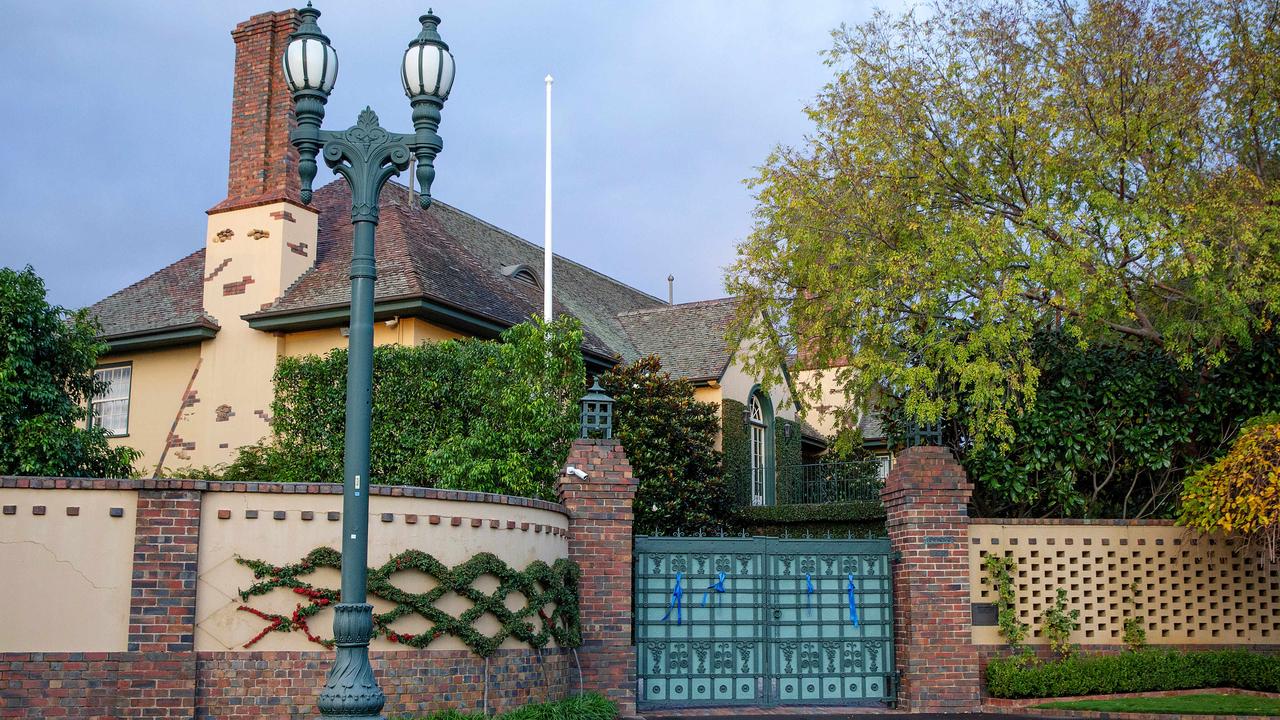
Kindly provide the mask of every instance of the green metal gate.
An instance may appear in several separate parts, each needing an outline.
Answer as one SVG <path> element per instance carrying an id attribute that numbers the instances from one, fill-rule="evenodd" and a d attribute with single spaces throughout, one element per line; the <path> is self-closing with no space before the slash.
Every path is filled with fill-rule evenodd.
<path id="1" fill-rule="evenodd" d="M 637 537 L 635 542 L 634 627 L 638 667 L 638 701 L 641 707 L 685 706 L 863 704 L 892 701 L 895 696 L 890 558 L 888 540 L 670 537 Z M 680 603 L 674 603 L 677 572 L 680 577 Z M 854 585 L 852 614 L 849 599 L 850 576 Z"/>

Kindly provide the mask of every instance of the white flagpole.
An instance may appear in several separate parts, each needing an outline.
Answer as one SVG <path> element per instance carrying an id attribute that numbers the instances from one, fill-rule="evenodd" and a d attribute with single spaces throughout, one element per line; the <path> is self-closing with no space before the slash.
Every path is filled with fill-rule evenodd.
<path id="1" fill-rule="evenodd" d="M 544 78 L 546 93 L 545 175 L 544 241 L 544 308 L 543 317 L 545 322 L 551 322 L 553 318 L 552 292 L 553 284 L 552 208 L 552 163 L 551 148 L 552 144 L 551 121 L 551 101 L 553 77 L 549 74 Z"/>

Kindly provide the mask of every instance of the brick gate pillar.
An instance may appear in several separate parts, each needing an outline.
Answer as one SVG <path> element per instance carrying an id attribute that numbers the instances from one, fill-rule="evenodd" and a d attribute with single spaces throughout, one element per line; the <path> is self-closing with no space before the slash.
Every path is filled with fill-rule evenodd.
<path id="1" fill-rule="evenodd" d="M 136 659 L 144 669 L 140 674 L 151 679 L 133 681 L 120 691 L 129 697 L 130 717 L 155 718 L 193 718 L 195 713 L 196 659 L 194 647 L 198 547 L 201 511 L 201 493 L 195 490 L 143 489 L 138 492 L 128 640 L 129 659 Z"/>
<path id="2" fill-rule="evenodd" d="M 557 485 L 559 499 L 569 512 L 569 555 L 581 568 L 579 596 L 583 642 L 578 654 L 582 670 L 584 690 L 599 692 L 618 704 L 623 717 L 635 716 L 636 665 L 632 636 L 632 503 L 637 489 L 630 465 L 620 444 L 614 440 L 574 440 L 566 465 L 587 474 L 584 479 L 565 471 Z"/>
<path id="3" fill-rule="evenodd" d="M 894 563 L 895 651 L 901 678 L 899 697 L 902 708 L 915 712 L 974 712 L 980 708 L 980 686 L 978 656 L 972 641 L 969 571 L 968 503 L 973 488 L 961 466 L 945 447 L 915 447 L 904 450 L 886 479 L 882 494 L 889 540 L 898 560 Z"/>

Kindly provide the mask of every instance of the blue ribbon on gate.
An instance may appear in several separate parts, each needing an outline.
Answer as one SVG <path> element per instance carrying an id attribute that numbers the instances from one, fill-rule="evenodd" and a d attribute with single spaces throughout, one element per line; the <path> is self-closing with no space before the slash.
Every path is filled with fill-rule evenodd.
<path id="1" fill-rule="evenodd" d="M 717 593 L 725 593 L 725 587 L 724 583 L 726 578 L 726 573 L 720 570 L 716 581 L 707 587 L 702 598 L 701 605 L 706 606 L 711 591 L 715 591 Z"/>
<path id="2" fill-rule="evenodd" d="M 805 573 L 806 586 L 807 608 L 808 614 L 812 615 L 812 597 L 815 590 L 814 586 L 812 582 L 810 573 Z"/>
<path id="3" fill-rule="evenodd" d="M 855 594 L 856 588 L 852 574 L 848 574 L 848 586 L 847 590 L 848 594 L 849 618 L 853 626 L 859 626 L 859 621 L 856 604 Z"/>
<path id="4" fill-rule="evenodd" d="M 662 621 L 668 621 L 673 609 L 676 611 L 677 625 L 682 625 L 682 609 L 681 605 L 683 592 L 682 585 L 682 572 L 676 572 L 675 579 L 675 584 L 672 592 L 671 601 L 668 607 L 666 614 L 662 617 Z"/>

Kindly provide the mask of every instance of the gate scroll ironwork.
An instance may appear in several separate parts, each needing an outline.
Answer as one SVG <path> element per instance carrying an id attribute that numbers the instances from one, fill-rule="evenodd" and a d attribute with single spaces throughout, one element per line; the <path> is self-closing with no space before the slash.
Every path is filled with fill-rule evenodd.
<path id="1" fill-rule="evenodd" d="M 893 617 L 890 555 L 888 540 L 664 537 L 639 536 L 635 542 L 634 604 L 639 706 L 647 708 L 682 706 L 854 705 L 887 702 L 894 700 Z M 682 592 L 674 593 L 676 573 L 681 575 Z M 673 602 L 680 602 L 682 612 L 672 612 Z"/>

